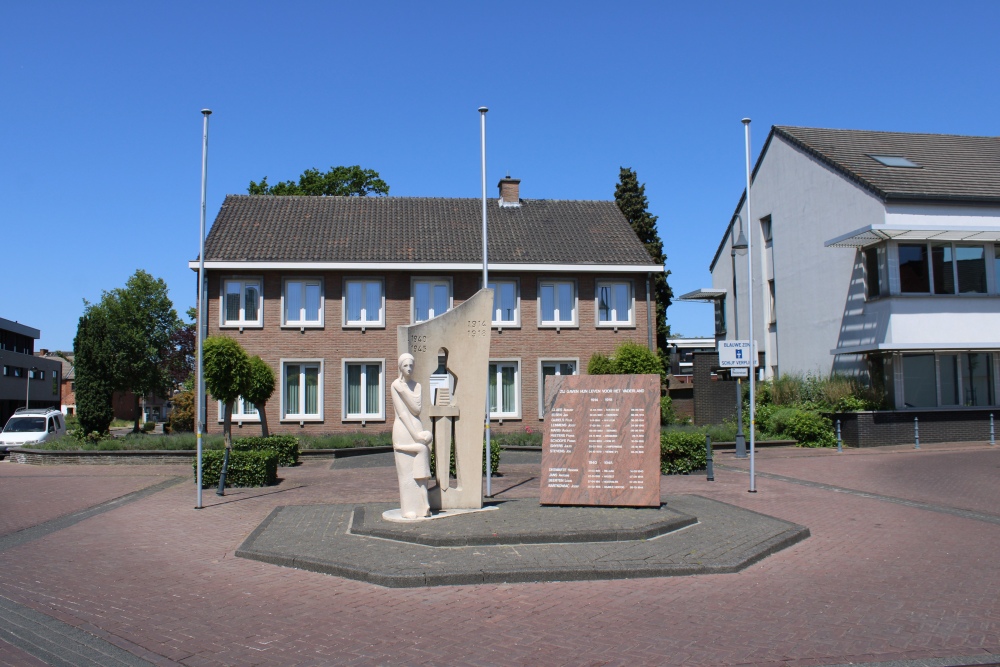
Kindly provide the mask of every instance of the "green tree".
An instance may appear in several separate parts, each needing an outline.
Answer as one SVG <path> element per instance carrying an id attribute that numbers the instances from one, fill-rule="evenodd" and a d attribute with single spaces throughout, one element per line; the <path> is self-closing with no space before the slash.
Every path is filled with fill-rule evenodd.
<path id="1" fill-rule="evenodd" d="M 249 359 L 249 371 L 246 384 L 241 394 L 243 398 L 255 405 L 259 413 L 263 438 L 269 436 L 266 414 L 266 404 L 274 392 L 276 380 L 274 370 L 258 356 L 255 355 Z"/>
<path id="2" fill-rule="evenodd" d="M 328 172 L 321 172 L 317 169 L 308 169 L 301 174 L 298 183 L 291 181 L 279 182 L 273 185 L 268 185 L 266 175 L 259 183 L 251 181 L 247 192 L 252 195 L 333 196 L 353 196 L 388 195 L 389 187 L 376 170 L 364 169 L 359 165 L 351 166 L 332 166 Z"/>
<path id="3" fill-rule="evenodd" d="M 171 336 L 178 326 L 178 319 L 168 295 L 165 282 L 139 269 L 127 282 L 125 287 L 103 292 L 101 301 L 95 304 L 85 303 L 85 312 L 80 320 L 74 348 L 82 358 L 75 361 L 78 375 L 83 375 L 84 402 L 94 411 L 95 421 L 85 420 L 88 432 L 103 429 L 89 428 L 101 424 L 110 409 L 112 393 L 132 391 L 134 395 L 136 417 L 133 430 L 139 432 L 139 403 L 142 397 L 149 394 L 168 396 L 172 385 L 165 361 L 168 356 Z"/>
<path id="4" fill-rule="evenodd" d="M 204 359 L 204 379 L 206 390 L 216 399 L 223 402 L 225 406 L 224 423 L 224 433 L 226 448 L 231 449 L 231 421 L 234 404 L 246 387 L 250 376 L 250 360 L 243 348 L 233 339 L 220 336 L 213 336 L 205 339 L 203 351 Z"/>
<path id="5" fill-rule="evenodd" d="M 115 358 L 110 341 L 109 324 L 106 312 L 98 308 L 88 307 L 80 318 L 74 345 L 75 396 L 80 427 L 84 435 L 96 432 L 102 434 L 106 433 L 114 417 L 112 401 L 113 386 L 111 366 Z"/>
<path id="6" fill-rule="evenodd" d="M 126 286 L 104 293 L 99 307 L 106 311 L 112 325 L 110 333 L 115 356 L 113 383 L 115 390 L 134 392 L 136 417 L 133 430 L 138 433 L 140 420 L 139 407 L 141 398 L 147 395 L 169 396 L 173 383 L 166 361 L 170 353 L 171 336 L 181 324 L 169 298 L 166 283 L 140 269 L 128 279 Z"/>
<path id="7" fill-rule="evenodd" d="M 666 260 L 662 242 L 656 228 L 657 217 L 648 212 L 648 203 L 645 193 L 645 184 L 639 184 L 636 173 L 630 168 L 621 167 L 620 172 L 620 179 L 615 189 L 615 201 L 651 257 L 657 264 L 664 264 Z M 670 271 L 653 275 L 653 292 L 656 305 L 656 341 L 658 350 L 665 350 L 670 332 L 670 328 L 666 320 L 666 310 L 670 306 L 673 295 L 667 281 Z"/>

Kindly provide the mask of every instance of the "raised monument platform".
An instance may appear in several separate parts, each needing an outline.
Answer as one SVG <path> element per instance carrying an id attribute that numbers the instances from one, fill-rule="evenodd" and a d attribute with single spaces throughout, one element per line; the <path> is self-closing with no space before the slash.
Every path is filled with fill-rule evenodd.
<path id="1" fill-rule="evenodd" d="M 237 556 L 289 567 L 336 575 L 389 587 L 637 578 L 735 572 L 809 536 L 808 528 L 699 496 L 669 496 L 660 508 L 544 507 L 535 498 L 497 502 L 498 510 L 464 515 L 440 521 L 401 524 L 382 520 L 382 513 L 394 505 L 389 503 L 292 506 L 277 507 L 237 550 Z"/>

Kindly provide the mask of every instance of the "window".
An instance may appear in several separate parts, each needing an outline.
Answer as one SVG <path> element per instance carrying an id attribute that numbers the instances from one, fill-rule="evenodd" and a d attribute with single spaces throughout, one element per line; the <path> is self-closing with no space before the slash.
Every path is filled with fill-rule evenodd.
<path id="1" fill-rule="evenodd" d="M 383 400 L 384 395 L 383 360 L 344 360 L 344 376 L 345 380 L 343 413 L 345 420 L 355 420 L 384 419 L 384 411 Z"/>
<path id="2" fill-rule="evenodd" d="M 770 215 L 760 219 L 761 229 L 762 235 L 765 243 L 772 241 L 772 219 Z"/>
<path id="3" fill-rule="evenodd" d="M 316 421 L 322 419 L 322 362 L 316 360 L 282 361 L 282 373 L 281 416 L 282 420 Z"/>
<path id="4" fill-rule="evenodd" d="M 351 327 L 384 326 L 384 308 L 383 281 L 379 279 L 346 279 L 344 290 L 344 326 Z"/>
<path id="5" fill-rule="evenodd" d="M 257 279 L 232 279 L 224 281 L 223 286 L 222 315 L 222 325 L 227 326 L 260 326 L 262 322 L 261 314 L 262 306 L 261 281 Z"/>
<path id="6" fill-rule="evenodd" d="M 540 362 L 541 370 L 539 388 L 539 418 L 544 417 L 545 411 L 545 395 L 546 377 L 553 376 L 576 375 L 578 364 L 577 360 L 544 360 Z"/>
<path id="7" fill-rule="evenodd" d="M 489 386 L 488 391 L 490 418 L 519 418 L 519 376 L 518 369 L 519 365 L 517 361 L 494 361 L 489 364 Z"/>
<path id="8" fill-rule="evenodd" d="M 726 333 L 727 322 L 726 321 L 726 301 L 725 296 L 714 300 L 715 320 L 715 332 L 716 336 L 724 336 Z"/>
<path id="9" fill-rule="evenodd" d="M 893 167 L 912 168 L 919 168 L 921 166 L 904 157 L 900 156 L 869 154 L 870 157 L 885 166 Z"/>
<path id="10" fill-rule="evenodd" d="M 900 284 L 901 293 L 930 293 L 930 288 L 927 249 L 926 244 L 899 244 L 898 249 Z"/>
<path id="11" fill-rule="evenodd" d="M 234 404 L 232 420 L 237 422 L 250 421 L 259 421 L 260 417 L 258 410 L 254 404 L 239 397 Z M 225 405 L 222 401 L 218 401 L 218 420 L 221 424 L 224 420 L 224 415 Z"/>
<path id="12" fill-rule="evenodd" d="M 627 282 L 609 282 L 597 281 L 596 291 L 598 320 L 598 325 L 609 325 L 620 326 L 633 324 L 633 305 L 631 283 Z"/>
<path id="13" fill-rule="evenodd" d="M 575 284 L 571 281 L 539 281 L 539 311 L 540 325 L 547 326 L 572 326 L 576 324 L 576 305 Z"/>
<path id="14" fill-rule="evenodd" d="M 871 247 L 864 250 L 865 276 L 866 295 L 869 300 L 880 296 L 882 292 L 881 276 L 879 268 L 879 255 L 878 248 Z"/>
<path id="15" fill-rule="evenodd" d="M 986 255 L 984 246 L 967 246 L 950 243 L 936 243 L 932 244 L 902 244 L 898 245 L 901 292 L 908 293 L 962 294 L 987 292 Z M 930 258 L 930 269 L 928 274 L 928 254 Z"/>
<path id="16" fill-rule="evenodd" d="M 511 279 L 501 279 L 488 281 L 488 287 L 494 291 L 492 323 L 495 326 L 519 326 L 519 312 L 518 281 Z"/>
<path id="17" fill-rule="evenodd" d="M 907 354 L 902 356 L 904 405 L 908 407 L 965 406 L 974 407 L 992 406 L 996 404 L 992 354 L 983 352 L 967 352 L 963 353 L 919 354 Z"/>
<path id="18" fill-rule="evenodd" d="M 775 283 L 774 279 L 768 280 L 769 300 L 769 324 L 776 324 L 776 310 L 775 287 Z"/>
<path id="19" fill-rule="evenodd" d="M 294 326 L 321 326 L 323 323 L 324 305 L 322 281 L 318 279 L 295 279 L 285 279 L 283 297 L 283 325 Z"/>
<path id="20" fill-rule="evenodd" d="M 1000 245 L 994 245 L 994 276 L 995 280 L 994 284 L 997 292 L 1000 292 Z"/>
<path id="21" fill-rule="evenodd" d="M 451 288 L 450 281 L 439 279 L 413 279 L 413 322 L 418 323 L 440 315 L 447 311 L 451 305 Z"/>

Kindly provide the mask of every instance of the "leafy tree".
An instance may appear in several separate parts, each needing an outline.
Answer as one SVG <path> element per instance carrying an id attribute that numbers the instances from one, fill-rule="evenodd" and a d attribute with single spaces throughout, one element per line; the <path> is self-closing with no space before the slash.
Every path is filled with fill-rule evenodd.
<path id="1" fill-rule="evenodd" d="M 112 396 L 113 390 L 111 365 L 115 358 L 110 346 L 109 325 L 106 312 L 89 306 L 79 321 L 77 333 L 74 339 L 75 390 L 78 420 L 84 436 L 95 432 L 102 434 L 106 433 L 114 417 L 113 413 Z"/>
<path id="2" fill-rule="evenodd" d="M 193 432 L 196 415 L 196 398 L 194 390 L 186 390 L 176 394 L 173 398 L 173 408 L 170 414 L 169 423 L 171 430 L 175 432 Z"/>
<path id="3" fill-rule="evenodd" d="M 257 355 L 249 358 L 249 371 L 246 384 L 242 392 L 243 398 L 256 406 L 259 415 L 263 437 L 268 437 L 269 433 L 266 416 L 266 404 L 274 392 L 276 380 L 274 372 L 270 366 Z"/>
<path id="4" fill-rule="evenodd" d="M 127 280 L 126 286 L 105 294 L 100 305 L 108 311 L 114 325 L 112 333 L 117 359 L 115 378 L 116 389 L 134 392 L 136 415 L 133 431 L 138 433 L 140 420 L 139 407 L 141 397 L 150 394 L 169 397 L 173 384 L 164 363 L 171 337 L 180 322 L 169 298 L 166 283 L 140 269 Z"/>
<path id="5" fill-rule="evenodd" d="M 168 295 L 165 282 L 139 269 L 127 282 L 125 287 L 103 292 L 101 301 L 96 304 L 85 303 L 85 314 L 81 319 L 75 348 L 79 345 L 84 358 L 82 363 L 84 392 L 107 393 L 110 404 L 110 393 L 132 391 L 135 397 L 135 412 L 134 433 L 139 431 L 139 405 L 141 397 L 150 394 L 168 396 L 172 384 L 164 365 L 171 334 L 177 327 L 178 319 Z M 96 394 L 83 399 L 97 407 L 102 401 Z M 93 425 L 100 425 L 102 417 Z"/>
<path id="6" fill-rule="evenodd" d="M 654 261 L 660 264 L 666 263 L 666 256 L 663 251 L 663 244 L 656 229 L 657 216 L 652 215 L 647 211 L 648 203 L 645 193 L 645 184 L 639 184 L 636 173 L 630 168 L 621 167 L 620 172 L 620 179 L 615 189 L 615 200 L 619 208 Z M 666 321 L 666 311 L 672 301 L 672 291 L 667 282 L 670 271 L 653 275 L 653 291 L 656 307 L 656 340 L 658 349 L 665 350 L 670 332 L 670 328 Z"/>
<path id="7" fill-rule="evenodd" d="M 291 181 L 279 182 L 273 185 L 268 185 L 266 175 L 259 183 L 251 181 L 247 192 L 252 195 L 334 196 L 351 196 L 388 195 L 389 185 L 379 177 L 378 171 L 355 166 L 332 166 L 328 172 L 321 172 L 317 169 L 308 169 L 301 174 L 298 183 Z"/>
<path id="8" fill-rule="evenodd" d="M 204 340 L 204 380 L 207 391 L 216 399 L 225 403 L 224 426 L 224 433 L 226 448 L 231 449 L 231 420 L 234 404 L 246 387 L 251 371 L 249 358 L 238 342 L 228 337 L 212 336 Z"/>

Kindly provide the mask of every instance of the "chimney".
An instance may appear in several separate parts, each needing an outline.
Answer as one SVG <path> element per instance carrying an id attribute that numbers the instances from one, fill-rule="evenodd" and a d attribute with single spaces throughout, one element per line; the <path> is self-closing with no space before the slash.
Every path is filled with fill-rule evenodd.
<path id="1" fill-rule="evenodd" d="M 48 356 L 49 350 L 42 347 L 39 351 L 41 356 L 43 357 Z"/>
<path id="2" fill-rule="evenodd" d="M 508 174 L 505 178 L 501 179 L 498 184 L 499 190 L 499 206 L 520 206 L 519 189 L 520 179 L 512 179 Z"/>

